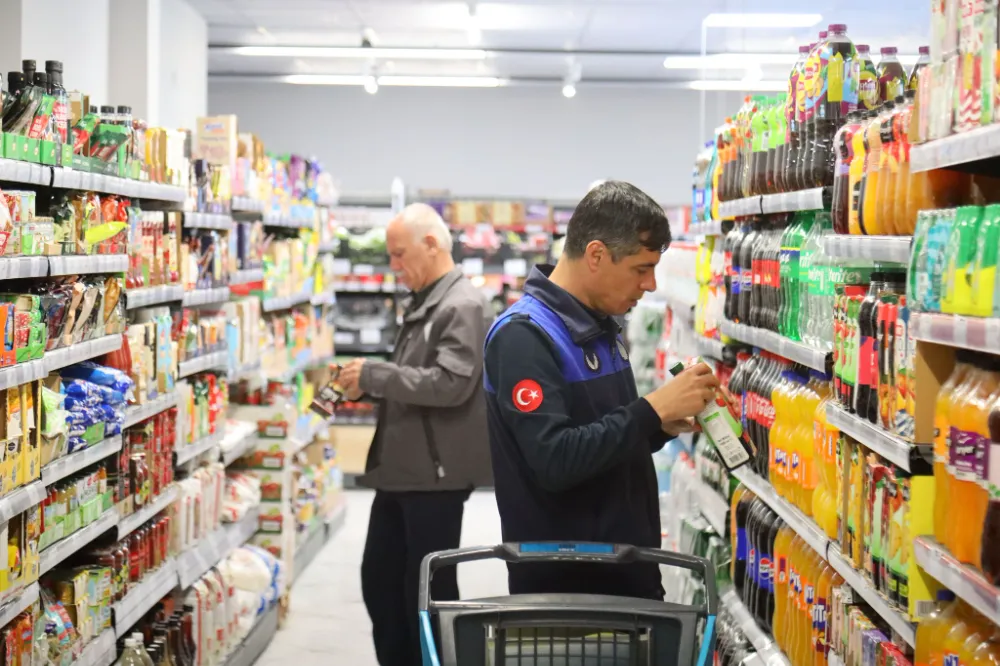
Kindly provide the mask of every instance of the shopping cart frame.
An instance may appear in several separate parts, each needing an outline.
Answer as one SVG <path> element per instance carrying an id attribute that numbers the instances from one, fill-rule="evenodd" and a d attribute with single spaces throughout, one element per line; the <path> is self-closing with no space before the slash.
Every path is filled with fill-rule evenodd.
<path id="1" fill-rule="evenodd" d="M 680 613 L 706 619 L 696 666 L 706 666 L 714 649 L 714 627 L 719 603 L 715 580 L 715 566 L 707 559 L 675 552 L 627 545 L 580 542 L 535 542 L 531 543 L 506 543 L 493 546 L 463 548 L 431 553 L 423 559 L 420 569 L 418 608 L 423 666 L 457 666 L 456 643 L 453 621 L 460 614 L 495 614 L 501 610 L 530 613 L 544 608 L 538 602 L 551 602 L 547 607 L 608 616 L 608 609 L 626 602 L 637 612 L 663 616 Z M 557 594 L 553 595 L 516 595 L 485 599 L 454 601 L 433 601 L 430 596 L 430 586 L 434 571 L 442 567 L 488 559 L 498 559 L 508 563 L 545 562 L 577 562 L 600 563 L 612 565 L 645 562 L 687 569 L 700 574 L 704 581 L 707 602 L 703 607 L 602 595 Z M 432 614 L 439 614 L 443 654 L 439 659 L 431 621 Z M 694 642 L 693 629 L 682 640 Z"/>

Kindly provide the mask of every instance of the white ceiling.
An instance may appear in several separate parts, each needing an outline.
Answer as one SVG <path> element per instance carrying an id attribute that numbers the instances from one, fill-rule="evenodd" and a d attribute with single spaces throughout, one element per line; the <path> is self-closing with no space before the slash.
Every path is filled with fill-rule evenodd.
<path id="1" fill-rule="evenodd" d="M 221 47 L 247 45 L 319 46 L 359 46 L 365 29 L 375 46 L 481 48 L 490 51 L 486 60 L 445 60 L 381 59 L 375 62 L 378 74 L 496 76 L 512 80 L 535 79 L 562 81 L 574 60 L 581 68 L 582 81 L 665 82 L 699 79 L 700 71 L 663 69 L 664 54 L 698 54 L 701 48 L 701 20 L 712 12 L 814 12 L 822 15 L 821 23 L 810 29 L 711 29 L 708 34 L 708 52 L 796 52 L 798 44 L 814 41 L 817 32 L 831 22 L 846 23 L 854 43 L 869 43 L 876 54 L 879 46 L 896 45 L 902 54 L 915 54 L 919 45 L 927 43 L 930 23 L 928 2 L 915 0 L 503 0 L 473 3 L 475 19 L 470 19 L 469 3 L 428 0 L 187 0 L 208 19 L 210 38 L 210 71 L 213 76 L 278 76 L 290 74 L 365 74 L 369 64 L 359 59 L 243 56 L 224 51 Z M 765 79 L 787 77 L 787 66 L 764 68 Z M 738 72 L 713 72 L 712 78 L 743 76 Z M 473 25 L 481 31 L 478 43 Z"/>

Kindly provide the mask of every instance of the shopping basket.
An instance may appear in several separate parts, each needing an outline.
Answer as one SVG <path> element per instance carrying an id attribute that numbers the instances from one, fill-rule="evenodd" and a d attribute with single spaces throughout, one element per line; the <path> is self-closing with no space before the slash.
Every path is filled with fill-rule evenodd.
<path id="1" fill-rule="evenodd" d="M 467 548 L 432 553 L 425 557 L 420 569 L 419 612 L 423 666 L 706 666 L 714 650 L 714 627 L 718 604 L 713 565 L 705 558 L 649 548 L 593 543 L 508 543 L 495 546 Z M 527 594 L 457 601 L 433 601 L 430 597 L 430 582 L 436 568 L 485 559 L 499 559 L 511 563 L 551 561 L 595 562 L 610 565 L 647 562 L 685 568 L 701 574 L 705 587 L 705 606 L 692 606 L 642 599 L 594 594 Z M 442 652 L 439 660 L 431 620 L 432 614 L 438 618 Z"/>

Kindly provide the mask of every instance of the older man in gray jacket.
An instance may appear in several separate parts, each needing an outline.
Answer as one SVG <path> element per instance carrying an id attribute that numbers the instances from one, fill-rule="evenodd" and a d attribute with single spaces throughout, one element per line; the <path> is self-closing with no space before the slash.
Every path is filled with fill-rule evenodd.
<path id="1" fill-rule="evenodd" d="M 416 666 L 421 663 L 417 609 L 418 570 L 426 553 L 459 547 L 464 503 L 474 487 L 492 485 L 482 375 L 484 337 L 494 316 L 488 300 L 453 264 L 451 233 L 435 210 L 424 204 L 412 204 L 389 224 L 386 236 L 391 268 L 412 293 L 390 362 L 355 358 L 342 369 L 339 383 L 353 396 L 364 394 L 379 401 L 378 421 L 365 472 L 358 483 L 375 489 L 361 571 L 363 597 L 372 622 L 376 652 L 380 666 Z M 455 567 L 434 574 L 431 596 L 441 600 L 459 599 Z"/>

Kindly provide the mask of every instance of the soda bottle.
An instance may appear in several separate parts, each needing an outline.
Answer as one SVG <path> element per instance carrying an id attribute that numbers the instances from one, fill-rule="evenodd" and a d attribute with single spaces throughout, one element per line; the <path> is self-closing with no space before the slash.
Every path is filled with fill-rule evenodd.
<path id="1" fill-rule="evenodd" d="M 933 608 L 929 614 L 923 617 L 917 625 L 914 658 L 914 666 L 929 666 L 936 656 L 937 663 L 944 665 L 940 660 L 940 651 L 945 631 L 950 625 L 950 621 L 956 611 L 954 603 L 955 597 L 954 593 L 946 589 L 942 589 L 936 593 L 936 601 Z"/>
<path id="2" fill-rule="evenodd" d="M 758 525 L 758 565 L 757 595 L 754 613 L 761 627 L 770 633 L 770 626 L 774 607 L 772 574 L 774 541 L 779 523 L 778 517 L 770 508 L 765 505 L 761 513 L 760 521 Z"/>
<path id="3" fill-rule="evenodd" d="M 831 217 L 829 213 L 821 211 L 815 214 L 813 223 L 803 241 L 800 256 L 798 311 L 798 327 L 801 340 L 813 348 L 828 349 L 832 342 L 833 311 L 826 292 L 833 287 L 828 284 L 828 268 L 829 260 L 822 247 L 823 239 L 831 230 Z"/>
<path id="4" fill-rule="evenodd" d="M 798 59 L 793 66 L 789 78 L 789 85 L 785 104 L 786 148 L 784 156 L 783 173 L 782 180 L 784 191 L 792 191 L 799 188 L 796 176 L 802 143 L 800 119 L 798 108 L 799 91 L 801 90 L 803 103 L 805 94 L 803 77 L 806 60 L 812 45 L 801 45 L 799 49 Z"/>
<path id="5" fill-rule="evenodd" d="M 735 532 L 735 546 L 733 550 L 733 582 L 741 599 L 745 598 L 745 589 L 747 562 L 749 547 L 747 532 L 747 524 L 751 508 L 755 499 L 754 495 L 748 491 L 744 490 L 737 499 L 734 494 L 734 507 L 733 514 L 736 527 Z"/>
<path id="6" fill-rule="evenodd" d="M 744 324 L 751 324 L 750 315 L 753 298 L 754 282 L 753 258 L 757 245 L 761 239 L 761 222 L 759 218 L 755 217 L 750 220 L 749 229 L 745 236 L 740 248 L 740 286 L 739 311 L 737 321 Z"/>
<path id="7" fill-rule="evenodd" d="M 764 106 L 765 98 L 761 96 L 754 96 L 754 111 L 751 117 L 750 126 L 750 158 L 749 179 L 747 191 L 749 196 L 758 195 L 763 193 L 760 187 L 764 172 L 762 161 L 766 159 L 767 115 Z"/>
<path id="8" fill-rule="evenodd" d="M 800 79 L 802 89 L 801 96 L 800 134 L 801 138 L 800 157 L 797 169 L 797 189 L 805 189 L 812 186 L 815 169 L 813 160 L 815 151 L 816 129 L 815 125 L 817 93 L 821 86 L 821 54 L 826 47 L 827 30 L 819 33 L 819 41 L 812 45 L 805 64 L 803 75 Z"/>
<path id="9" fill-rule="evenodd" d="M 907 77 L 904 69 L 897 57 L 897 48 L 891 46 L 880 48 L 881 58 L 876 69 L 879 87 L 879 100 L 883 103 L 894 100 L 905 92 Z"/>
<path id="10" fill-rule="evenodd" d="M 784 173 L 783 169 L 785 160 L 787 132 L 785 111 L 787 95 L 779 95 L 775 99 L 771 112 L 772 114 L 769 157 L 767 167 L 768 193 L 776 193 L 785 191 Z"/>
<path id="11" fill-rule="evenodd" d="M 751 461 L 754 453 L 740 423 L 735 420 L 730 412 L 727 399 L 720 392 L 716 392 L 716 399 L 708 404 L 696 417 L 699 426 L 727 469 L 731 471 Z M 684 370 L 683 363 L 677 363 L 669 370 L 674 377 Z"/>
<path id="12" fill-rule="evenodd" d="M 794 435 L 796 442 L 795 449 L 799 457 L 800 473 L 800 486 L 797 505 L 805 515 L 813 517 L 813 497 L 818 484 L 819 474 L 817 466 L 818 462 L 814 454 L 814 444 L 813 440 L 815 411 L 822 399 L 819 391 L 820 373 L 810 369 L 809 379 L 800 397 L 799 418 Z"/>
<path id="13" fill-rule="evenodd" d="M 853 411 L 863 418 L 867 418 L 872 383 L 871 378 L 871 372 L 875 362 L 877 352 L 876 347 L 876 309 L 880 290 L 884 288 L 885 274 L 881 271 L 872 274 L 868 290 L 858 310 L 857 318 L 858 346 L 856 352 L 856 364 L 857 372 L 854 395 Z"/>
<path id="14" fill-rule="evenodd" d="M 995 632 L 992 637 L 980 643 L 976 648 L 969 661 L 969 666 L 996 666 L 1000 665 L 1000 641 Z"/>
<path id="15" fill-rule="evenodd" d="M 875 354 L 870 359 L 872 364 L 868 376 L 867 404 L 863 415 L 871 424 L 878 425 L 881 421 L 881 407 L 889 408 L 889 404 L 882 405 L 879 389 L 883 383 L 887 383 L 890 372 L 889 360 L 895 351 L 889 346 L 887 327 L 891 317 L 887 316 L 891 311 L 884 308 L 888 300 L 892 302 L 905 291 L 906 274 L 902 272 L 885 272 L 877 293 L 874 307 L 870 314 L 871 320 L 867 327 L 875 337 L 873 348 Z"/>
<path id="16" fill-rule="evenodd" d="M 956 210 L 955 222 L 952 227 L 944 257 L 945 271 L 943 277 L 941 307 L 943 313 L 970 315 L 972 308 L 971 279 L 971 268 L 975 261 L 978 229 L 982 219 L 983 209 L 977 206 L 962 206 Z"/>
<path id="17" fill-rule="evenodd" d="M 918 50 L 919 56 L 910 73 L 906 85 L 907 91 L 916 91 L 918 86 L 920 77 L 923 71 L 930 63 L 930 46 L 920 46 Z"/>
<path id="18" fill-rule="evenodd" d="M 910 184 L 911 179 L 910 168 L 910 148 L 909 129 L 911 122 L 915 91 L 907 90 L 905 94 L 905 101 L 899 117 L 896 154 L 897 158 L 897 170 L 893 209 L 893 215 L 895 222 L 895 233 L 902 235 L 913 235 L 915 227 L 915 211 L 911 212 L 909 208 Z"/>
<path id="19" fill-rule="evenodd" d="M 875 65 L 871 57 L 869 45 L 858 44 L 856 48 L 859 63 L 858 68 L 858 82 L 859 110 L 863 112 L 875 110 L 880 105 L 878 75 Z"/>
<path id="20" fill-rule="evenodd" d="M 850 192 L 849 175 L 852 153 L 852 142 L 854 133 L 859 129 L 860 112 L 856 110 L 848 114 L 846 123 L 838 130 L 833 142 L 836 159 L 834 169 L 832 204 L 833 227 L 835 232 L 841 234 L 849 233 Z"/>
<path id="21" fill-rule="evenodd" d="M 774 543 L 773 554 L 775 571 L 774 582 L 774 608 L 770 624 L 772 635 L 779 644 L 783 643 L 782 629 L 788 612 L 789 600 L 789 564 L 790 546 L 795 534 L 793 529 L 779 520 L 779 526 Z"/>
<path id="22" fill-rule="evenodd" d="M 745 578 L 742 596 L 744 604 L 753 616 L 755 610 L 757 587 L 757 526 L 760 514 L 764 507 L 763 503 L 756 499 L 751 504 L 748 512 L 746 525 L 747 543 L 747 558 Z"/>
<path id="23" fill-rule="evenodd" d="M 879 113 L 868 127 L 865 134 L 865 170 L 861 193 L 861 204 L 860 226 L 863 233 L 870 235 L 880 235 L 884 233 L 882 222 L 878 218 L 878 208 L 879 180 L 884 157 L 882 149 L 882 128 L 891 118 L 895 105 L 894 101 L 886 101 Z"/>
<path id="24" fill-rule="evenodd" d="M 828 29 L 828 37 L 820 55 L 819 93 L 815 102 L 816 112 L 815 116 L 816 136 L 812 157 L 813 181 L 816 186 L 829 186 L 833 185 L 835 155 L 833 149 L 833 139 L 848 113 L 856 109 L 858 104 L 857 69 L 859 64 L 855 47 L 847 35 L 847 27 L 843 24 L 831 24 Z"/>
<path id="25" fill-rule="evenodd" d="M 958 606 L 956 614 L 946 632 L 940 648 L 942 666 L 949 666 L 953 664 L 962 664 L 960 654 L 966 641 L 972 638 L 978 643 L 986 637 L 985 632 L 987 622 L 978 613 L 962 600 L 958 600 L 953 603 Z"/>
<path id="26" fill-rule="evenodd" d="M 865 171 L 867 160 L 867 143 L 866 139 L 870 125 L 878 114 L 875 110 L 869 110 L 863 117 L 852 137 L 851 161 L 848 173 L 849 199 L 848 230 L 850 234 L 859 235 L 865 232 L 861 224 L 862 208 L 862 195 L 865 179 Z"/>
<path id="27" fill-rule="evenodd" d="M 880 138 L 882 157 L 879 169 L 879 189 L 877 193 L 876 214 L 884 234 L 891 235 L 898 234 L 895 219 L 895 199 L 899 160 L 898 151 L 900 113 L 906 98 L 901 95 L 894 100 L 895 108 L 882 124 Z"/>

